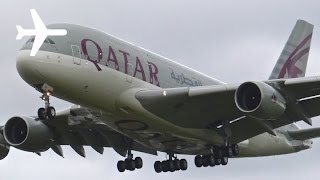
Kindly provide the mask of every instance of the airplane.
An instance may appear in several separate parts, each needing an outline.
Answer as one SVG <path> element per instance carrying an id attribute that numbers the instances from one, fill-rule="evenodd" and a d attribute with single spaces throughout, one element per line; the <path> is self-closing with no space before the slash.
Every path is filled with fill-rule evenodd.
<path id="1" fill-rule="evenodd" d="M 38 14 L 35 9 L 30 9 L 30 10 L 32 17 L 34 23 L 35 29 L 23 29 L 22 26 L 18 25 L 16 26 L 18 33 L 16 39 L 19 40 L 23 38 L 25 36 L 35 36 L 34 44 L 32 50 L 30 54 L 30 56 L 35 56 L 37 52 L 40 48 L 43 43 L 47 37 L 48 36 L 64 36 L 68 33 L 67 32 L 65 29 L 47 29 L 45 25 Z"/>
<path id="2" fill-rule="evenodd" d="M 311 125 L 311 118 L 319 115 L 320 77 L 305 77 L 313 29 L 313 25 L 303 20 L 298 20 L 268 80 L 260 81 L 247 81 L 242 83 L 228 84 L 140 47 L 98 30 L 84 26 L 69 24 L 52 24 L 47 27 L 54 29 L 65 29 L 69 33 L 65 36 L 48 36 L 35 56 L 29 56 L 34 46 L 35 37 L 30 37 L 19 51 L 16 60 L 17 71 L 23 80 L 42 94 L 41 98 L 45 103 L 44 108 L 39 108 L 37 116 L 13 116 L 0 129 L 0 159 L 4 159 L 8 154 L 11 147 L 24 151 L 40 154 L 50 149 L 64 158 L 62 146 L 70 145 L 77 154 L 86 157 L 83 146 L 89 146 L 102 155 L 105 147 L 112 148 L 126 159 L 117 161 L 118 172 L 131 171 L 144 167 L 142 157 L 134 157 L 134 151 L 155 155 L 162 151 L 169 156 L 165 159 L 160 159 L 153 164 L 156 173 L 188 170 L 188 163 L 186 159 L 178 159 L 179 155 L 194 155 L 194 165 L 199 168 L 227 165 L 230 158 L 272 156 L 299 152 L 312 147 L 312 138 L 320 137 L 320 128 L 300 129 L 294 122 L 303 121 Z M 55 112 L 54 107 L 50 103 L 51 95 L 74 104 L 69 108 Z"/>

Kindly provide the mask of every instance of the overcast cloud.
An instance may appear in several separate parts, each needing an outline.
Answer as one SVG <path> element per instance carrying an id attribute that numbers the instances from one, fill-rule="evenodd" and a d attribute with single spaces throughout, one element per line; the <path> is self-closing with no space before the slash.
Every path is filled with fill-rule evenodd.
<path id="1" fill-rule="evenodd" d="M 27 28 L 34 28 L 29 9 L 35 8 L 46 24 L 62 22 L 78 24 L 93 27 L 114 35 L 174 60 L 216 78 L 229 83 L 267 79 L 297 19 L 304 19 L 315 25 L 314 33 L 307 72 L 308 76 L 319 75 L 320 68 L 320 15 L 319 10 L 320 4 L 317 0 L 301 1 L 297 4 L 291 0 L 250 0 L 237 1 L 225 0 L 221 1 L 213 0 L 163 0 L 159 1 L 141 0 L 105 0 L 101 1 L 89 0 L 50 1 L 38 0 L 21 1 L 13 0 L 1 1 L 0 12 L 0 38 L 1 42 L 0 49 L 1 56 L 0 67 L 0 123 L 4 124 L 6 120 L 15 115 L 35 115 L 37 110 L 43 103 L 39 98 L 40 94 L 26 84 L 18 75 L 15 66 L 15 57 L 19 49 L 25 41 L 15 41 L 16 33 L 15 25 L 19 24 Z M 280 156 L 260 158 L 232 159 L 228 166 L 196 169 L 193 164 L 193 157 L 185 155 L 189 162 L 189 169 L 185 172 L 166 173 L 156 174 L 153 169 L 153 161 L 165 159 L 165 155 L 160 153 L 159 157 L 138 153 L 134 154 L 144 157 L 144 169 L 133 172 L 118 173 L 116 166 L 117 161 L 123 158 L 110 149 L 106 149 L 103 157 L 87 147 L 87 159 L 80 157 L 69 147 L 64 147 L 65 155 L 64 159 L 56 155 L 50 150 L 39 157 L 34 154 L 20 151 L 12 148 L 8 157 L 0 162 L 0 179 L 11 180 L 30 179 L 37 180 L 44 179 L 48 180 L 67 179 L 87 180 L 92 179 L 98 180 L 115 179 L 182 179 L 246 179 L 314 179 L 320 175 L 320 142 L 316 140 L 313 149 L 295 154 Z M 52 102 L 57 109 L 67 108 L 71 104 L 55 98 Z M 320 126 L 320 118 L 315 120 L 315 126 Z M 309 127 L 301 123 L 304 128 Z"/>

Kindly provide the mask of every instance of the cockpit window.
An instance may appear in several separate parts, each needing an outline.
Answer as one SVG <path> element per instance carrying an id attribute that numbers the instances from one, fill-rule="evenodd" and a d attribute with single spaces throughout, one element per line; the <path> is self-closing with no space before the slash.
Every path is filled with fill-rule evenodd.
<path id="1" fill-rule="evenodd" d="M 26 43 L 26 44 L 29 43 L 33 43 L 35 39 L 34 37 L 30 38 Z"/>
<path id="2" fill-rule="evenodd" d="M 50 44 L 55 44 L 55 43 L 52 39 L 48 38 L 47 39 Z"/>
<path id="3" fill-rule="evenodd" d="M 52 45 L 56 43 L 52 40 L 53 39 L 48 38 L 46 38 L 44 42 L 44 43 L 51 44 Z M 29 39 L 26 43 L 26 44 L 31 43 L 33 43 L 35 39 L 35 37 L 33 37 Z"/>

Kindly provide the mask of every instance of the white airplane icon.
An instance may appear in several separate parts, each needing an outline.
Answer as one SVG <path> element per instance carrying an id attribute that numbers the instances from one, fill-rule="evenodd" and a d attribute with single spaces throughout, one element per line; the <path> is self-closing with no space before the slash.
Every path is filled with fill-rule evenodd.
<path id="1" fill-rule="evenodd" d="M 34 23 L 35 29 L 23 29 L 22 26 L 18 25 L 16 26 L 18 33 L 16 39 L 19 40 L 23 38 L 25 36 L 35 36 L 35 40 L 31 51 L 30 56 L 35 56 L 38 51 L 47 37 L 48 36 L 64 36 L 67 34 L 67 30 L 63 29 L 47 29 L 46 25 L 43 22 L 38 14 L 35 9 L 30 9 L 30 10 L 32 17 Z"/>

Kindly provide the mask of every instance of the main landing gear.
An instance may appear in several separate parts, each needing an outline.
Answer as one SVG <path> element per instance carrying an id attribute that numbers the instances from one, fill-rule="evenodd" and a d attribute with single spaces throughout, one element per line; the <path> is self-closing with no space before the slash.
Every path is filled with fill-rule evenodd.
<path id="1" fill-rule="evenodd" d="M 216 147 L 212 148 L 211 153 L 212 154 L 204 155 L 197 155 L 194 160 L 196 167 L 200 168 L 201 167 L 208 167 L 208 166 L 212 167 L 216 165 L 227 165 L 228 163 L 228 158 L 230 157 L 234 157 L 238 155 L 239 155 L 239 148 L 237 144 L 232 144 L 234 145 L 230 145 L 222 147 Z"/>
<path id="2" fill-rule="evenodd" d="M 40 120 L 51 119 L 52 119 L 56 116 L 56 112 L 54 107 L 50 106 L 50 101 L 49 101 L 51 93 L 49 91 L 45 91 L 47 92 L 44 92 L 42 96 L 40 98 L 45 101 L 45 108 L 39 108 L 38 111 L 38 116 Z"/>
<path id="3" fill-rule="evenodd" d="M 141 157 L 136 157 L 134 160 L 133 157 L 133 153 L 132 155 L 131 150 L 128 150 L 128 154 L 126 159 L 123 161 L 118 161 L 117 166 L 119 172 L 124 172 L 126 170 L 134 171 L 136 169 L 141 169 L 143 165 L 143 161 L 142 161 Z"/>
<path id="4" fill-rule="evenodd" d="M 187 170 L 188 165 L 186 159 L 182 159 L 180 160 L 176 157 L 174 157 L 174 155 L 170 153 L 169 155 L 169 159 L 164 161 L 156 161 L 154 164 L 155 173 L 156 171 L 157 173 L 164 172 L 172 172 L 180 170 L 184 171 Z"/>

